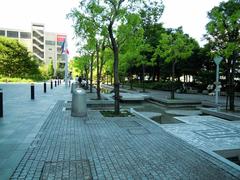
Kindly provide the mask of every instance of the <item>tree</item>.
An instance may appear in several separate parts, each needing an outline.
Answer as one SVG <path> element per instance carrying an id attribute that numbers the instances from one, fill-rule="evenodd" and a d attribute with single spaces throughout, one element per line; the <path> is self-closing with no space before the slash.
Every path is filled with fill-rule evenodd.
<path id="1" fill-rule="evenodd" d="M 192 53 L 194 46 L 191 39 L 188 35 L 184 34 L 181 28 L 178 28 L 180 29 L 172 30 L 168 33 L 164 33 L 161 35 L 161 39 L 159 40 L 159 44 L 155 51 L 154 57 L 160 56 L 160 57 L 164 58 L 166 63 L 171 63 L 172 65 L 172 78 L 171 99 L 174 99 L 174 95 L 175 87 L 174 89 L 175 73 L 175 67 L 176 65 L 179 61 L 187 59 Z"/>
<path id="2" fill-rule="evenodd" d="M 92 58 L 91 63 L 90 88 L 90 92 L 92 92 L 92 79 L 93 59 L 95 54 L 96 56 L 97 78 L 97 98 L 101 100 L 100 88 L 101 78 L 102 68 L 105 60 L 104 59 L 104 51 L 106 47 L 107 32 L 106 27 L 101 21 L 101 20 L 98 15 L 102 13 L 104 9 L 100 6 L 99 5 L 99 1 L 88 1 L 82 0 L 79 7 L 72 10 L 68 15 L 68 17 L 73 19 L 74 21 L 74 27 L 76 35 L 81 38 L 85 39 L 85 50 L 91 51 L 90 53 Z"/>
<path id="3" fill-rule="evenodd" d="M 219 55 L 223 57 L 226 64 L 227 71 L 226 72 L 227 84 L 228 88 L 227 89 L 227 93 L 230 98 L 230 110 L 234 112 L 234 95 L 235 89 L 234 80 L 236 69 L 237 62 L 240 58 L 239 54 L 240 48 L 240 4 L 239 0 L 228 0 L 230 1 L 220 3 L 219 7 L 215 7 L 207 14 L 210 21 L 206 26 L 208 34 L 205 36 L 208 40 L 214 55 Z"/>
<path id="4" fill-rule="evenodd" d="M 184 77 L 188 75 L 192 76 L 193 78 L 193 82 L 195 82 L 195 78 L 202 69 L 205 61 L 206 61 L 206 54 L 199 46 L 198 42 L 193 39 L 190 39 L 190 42 L 193 46 L 192 53 L 185 61 L 181 61 L 179 62 L 177 67 L 176 68 L 176 76 L 178 77 L 178 81 L 180 81 L 180 77 L 182 76 Z M 186 80 L 186 78 L 183 79 Z M 207 60 L 209 60 L 208 58 Z"/>
<path id="5" fill-rule="evenodd" d="M 51 78 L 53 78 L 54 72 L 53 61 L 52 59 L 48 65 L 48 76 Z"/>
<path id="6" fill-rule="evenodd" d="M 0 74 L 4 76 L 11 77 L 16 77 L 27 78 L 29 77 L 34 78 L 34 76 L 36 76 L 40 75 L 40 74 L 37 61 L 32 57 L 25 46 L 23 45 L 17 40 L 12 39 L 4 37 L 0 37 Z"/>
<path id="7" fill-rule="evenodd" d="M 130 22 L 135 22 L 135 18 L 139 13 L 144 4 L 147 0 L 144 1 L 140 0 L 81 0 L 80 3 L 80 8 L 87 8 L 83 11 L 87 14 L 77 13 L 80 12 L 76 9 L 72 12 L 76 11 L 74 16 L 71 16 L 75 18 L 75 24 L 79 31 L 84 31 L 88 33 L 89 32 L 93 34 L 95 30 L 99 30 L 99 28 L 94 28 L 94 26 L 88 25 L 92 23 L 92 16 L 88 16 L 90 11 L 90 14 L 94 14 L 94 18 L 95 22 L 99 22 L 100 28 L 102 30 L 106 29 L 107 34 L 110 40 L 110 46 L 112 50 L 114 59 L 113 67 L 114 71 L 113 70 L 114 78 L 114 85 L 115 113 L 118 114 L 120 113 L 120 109 L 119 102 L 120 98 L 119 93 L 119 74 L 118 70 L 119 62 L 119 51 L 122 45 L 128 37 L 129 33 L 131 34 L 136 29 L 132 26 L 126 26 L 124 37 L 126 38 L 120 38 L 118 32 L 120 26 L 125 25 L 129 25 Z M 88 26 L 87 30 L 85 29 L 81 30 L 81 27 L 85 27 L 84 26 Z M 79 22 L 78 19 L 86 19 L 86 21 Z M 157 3 L 154 4 L 158 5 L 157 0 L 151 0 Z M 101 35 L 101 33 L 96 34 Z M 106 31 L 99 31 L 104 32 Z"/>
<path id="8" fill-rule="evenodd" d="M 77 69 L 78 70 L 77 72 L 81 75 L 85 76 L 87 79 L 89 75 L 90 60 L 91 58 L 88 54 L 86 55 L 82 55 L 79 57 L 74 57 L 73 60 L 73 68 Z"/>
<path id="9" fill-rule="evenodd" d="M 130 16 L 128 21 L 132 21 L 119 27 L 118 34 L 118 38 L 119 40 L 123 39 L 125 42 L 121 44 L 119 56 L 120 57 L 119 72 L 124 78 L 129 68 L 130 70 L 132 69 L 134 65 L 143 67 L 142 68 L 143 76 L 141 77 L 145 77 L 144 76 L 145 65 L 148 63 L 142 52 L 145 51 L 149 50 L 149 45 L 145 43 L 144 42 L 144 31 L 141 25 L 141 17 L 137 15 L 132 15 Z M 131 71 L 129 75 L 130 81 L 132 81 L 132 73 Z M 125 29 L 134 29 L 131 34 L 128 30 Z M 128 34 L 128 38 L 126 40 L 125 34 Z M 144 87 L 142 91 L 145 91 Z M 142 80 L 143 84 L 144 86 L 144 80 L 143 82 Z"/>
<path id="10" fill-rule="evenodd" d="M 103 67 L 106 62 L 105 55 L 106 43 L 106 39 L 107 39 L 106 35 L 102 37 L 104 38 L 102 39 L 97 42 L 96 43 L 96 60 L 97 64 L 96 62 L 97 70 L 97 98 L 100 99 L 101 99 L 100 89 L 100 85 L 102 76 Z"/>
<path id="11" fill-rule="evenodd" d="M 123 39 L 118 39 L 118 38 L 115 32 L 116 32 L 119 26 L 118 23 L 120 24 L 121 22 L 121 26 L 126 25 L 131 22 L 131 17 L 137 17 L 133 15 L 136 15 L 137 11 L 141 11 L 140 10 L 140 8 L 138 9 L 136 2 L 140 2 L 139 1 L 129 0 L 130 1 L 122 0 L 118 0 L 114 1 L 110 0 L 107 0 L 105 4 L 106 10 L 107 10 L 104 16 L 107 17 L 107 25 L 108 33 L 110 38 L 112 51 L 113 51 L 114 59 L 113 69 L 114 71 L 114 89 L 115 97 L 114 95 L 115 101 L 115 113 L 118 114 L 120 113 L 120 107 L 119 100 L 120 102 L 119 87 L 119 74 L 118 70 L 119 64 L 119 49 L 121 45 L 121 41 L 123 44 L 124 42 L 128 37 L 129 39 L 128 34 L 133 32 L 135 28 L 127 28 L 128 31 L 125 31 L 125 38 Z M 135 14 L 133 10 L 136 10 Z"/>
<path id="12" fill-rule="evenodd" d="M 144 88 L 144 82 L 145 66 L 147 65 L 149 66 L 151 70 L 148 74 L 153 76 L 153 80 L 154 82 L 156 75 L 159 82 L 160 76 L 160 59 L 158 58 L 152 58 L 154 53 L 154 49 L 157 48 L 157 47 L 159 43 L 160 35 L 165 32 L 165 30 L 162 25 L 163 24 L 159 23 L 159 19 L 161 18 L 164 8 L 163 4 L 156 4 L 156 1 L 155 3 L 149 4 L 145 4 L 140 13 L 141 14 L 142 22 L 142 26 L 144 30 L 144 42 L 145 46 L 147 44 L 148 48 L 145 49 L 147 50 L 143 50 L 141 54 L 145 56 L 143 63 L 139 63 L 142 67 L 143 76 L 142 74 L 143 90 Z"/>
<path id="13" fill-rule="evenodd" d="M 56 68 L 56 77 L 61 78 L 59 79 L 64 79 L 64 75 L 65 71 L 64 69 L 60 68 L 60 64 L 58 60 Z"/>
<path id="14" fill-rule="evenodd" d="M 215 66 L 211 56 L 209 45 L 210 44 L 205 44 L 204 47 L 200 48 L 195 48 L 193 51 L 193 53 L 189 59 L 189 61 L 185 63 L 182 63 L 182 67 L 184 75 L 191 75 L 195 78 L 193 79 L 200 84 L 201 84 L 201 90 L 205 90 L 209 84 L 213 84 L 215 80 Z"/>

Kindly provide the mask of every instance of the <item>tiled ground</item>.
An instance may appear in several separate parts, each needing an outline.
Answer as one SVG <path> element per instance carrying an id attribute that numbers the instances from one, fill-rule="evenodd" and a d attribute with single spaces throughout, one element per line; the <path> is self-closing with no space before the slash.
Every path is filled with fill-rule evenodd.
<path id="1" fill-rule="evenodd" d="M 195 146 L 201 149 L 206 149 L 211 151 L 227 149 L 240 149 L 240 121 L 229 121 L 219 118 L 211 116 L 180 116 L 175 118 L 179 120 L 186 123 L 176 124 L 169 124 L 159 125 L 167 131 Z"/>
<path id="2" fill-rule="evenodd" d="M 240 172 L 232 170 L 229 166 L 164 131 L 163 129 L 149 121 L 137 117 L 119 118 L 105 118 L 97 111 L 88 111 L 88 117 L 83 118 L 71 117 L 69 111 L 62 111 L 65 105 L 63 101 L 59 101 L 55 106 L 38 133 L 31 145 L 27 150 L 25 154 L 12 176 L 11 179 L 82 179 L 202 179 L 238 179 Z"/>
<path id="3" fill-rule="evenodd" d="M 7 180 L 11 175 L 21 159 L 27 149 L 35 137 L 42 125 L 45 121 L 52 109 L 58 100 L 70 99 L 70 88 L 65 88 L 63 84 L 50 90 L 50 85 L 51 84 L 47 83 L 47 93 L 43 93 L 43 83 L 35 83 L 35 100 L 30 100 L 30 84 L 26 83 L 14 84 L 16 83 L 2 84 L 0 82 L 0 86 L 3 90 L 3 106 L 4 114 L 3 118 L 0 118 L 0 180 Z"/>

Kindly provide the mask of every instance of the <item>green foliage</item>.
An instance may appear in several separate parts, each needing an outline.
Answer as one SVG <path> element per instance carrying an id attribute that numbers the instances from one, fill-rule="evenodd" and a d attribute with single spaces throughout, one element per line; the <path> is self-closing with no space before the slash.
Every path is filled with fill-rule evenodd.
<path id="1" fill-rule="evenodd" d="M 211 45 L 212 50 L 217 54 L 222 56 L 226 58 L 231 58 L 231 57 L 235 52 L 239 52 L 240 50 L 240 17 L 240 5 L 239 0 L 230 0 L 227 2 L 222 2 L 218 7 L 214 7 L 208 14 L 210 21 L 206 26 L 207 31 L 208 33 L 206 37 Z"/>
<path id="2" fill-rule="evenodd" d="M 58 69 L 56 72 L 56 76 L 61 79 L 64 79 L 65 71 L 64 69 Z"/>
<path id="3" fill-rule="evenodd" d="M 48 66 L 44 64 L 42 64 L 39 68 L 39 70 L 44 80 L 45 79 L 49 79 L 48 68 Z"/>
<path id="4" fill-rule="evenodd" d="M 54 72 L 53 61 L 52 59 L 48 65 L 48 76 L 51 78 L 53 78 Z"/>
<path id="5" fill-rule="evenodd" d="M 17 40 L 12 39 L 4 37 L 0 37 L 0 73 L 2 76 L 11 77 L 32 78 L 36 78 L 40 77 L 40 73 L 38 67 L 37 61 L 33 58 L 31 56 L 27 50 L 28 49 Z"/>
<path id="6" fill-rule="evenodd" d="M 225 73 L 227 80 L 228 87 L 227 90 L 227 95 L 229 95 L 230 106 L 230 110 L 234 112 L 234 94 L 235 88 L 234 79 L 236 72 L 237 67 L 240 60 L 239 51 L 240 53 L 240 4 L 239 0 L 228 0 L 230 1 L 220 3 L 219 7 L 214 7 L 208 14 L 210 21 L 206 27 L 208 34 L 205 36 L 208 40 L 212 50 L 214 56 L 219 55 L 224 58 L 223 63 L 226 69 Z"/>
<path id="7" fill-rule="evenodd" d="M 57 61 L 56 73 L 56 77 L 62 79 L 64 79 L 65 71 L 65 69 L 61 69 L 60 67 L 60 63 L 58 62 Z"/>
<path id="8" fill-rule="evenodd" d="M 89 69 L 90 62 L 91 58 L 92 57 L 88 55 L 84 55 L 80 57 L 74 57 L 73 60 L 73 67 L 75 70 L 77 74 L 84 74 L 85 69 Z"/>
<path id="9" fill-rule="evenodd" d="M 155 51 L 155 58 L 158 56 L 164 58 L 166 63 L 175 62 L 186 59 L 191 56 L 195 43 L 189 36 L 183 33 L 181 29 L 176 29 L 178 30 L 169 33 L 165 33 L 161 34 L 161 39 L 159 40 L 159 44 Z"/>
<path id="10" fill-rule="evenodd" d="M 215 81 L 215 75 L 216 77 L 215 71 L 201 71 L 197 74 L 199 75 L 195 77 L 195 80 L 200 83 L 205 85 L 207 87 L 208 84 L 213 84 Z"/>

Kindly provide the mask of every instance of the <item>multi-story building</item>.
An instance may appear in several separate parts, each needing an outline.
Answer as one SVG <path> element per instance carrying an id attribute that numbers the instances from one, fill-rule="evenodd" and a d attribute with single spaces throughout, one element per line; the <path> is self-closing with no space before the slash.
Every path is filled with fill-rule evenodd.
<path id="1" fill-rule="evenodd" d="M 65 60 L 64 60 L 62 55 L 61 48 L 62 44 L 67 36 L 63 34 L 58 33 L 46 32 L 45 30 L 45 26 L 42 24 L 37 23 L 33 23 L 32 26 L 31 31 L 30 31 L 15 29 L 0 28 L 0 36 L 5 36 L 11 38 L 17 39 L 24 44 L 33 55 L 34 56 L 38 59 L 46 64 L 49 64 L 53 60 L 53 64 L 55 72 L 56 72 L 57 67 L 57 63 L 59 63 L 59 68 L 64 68 L 65 64 Z"/>

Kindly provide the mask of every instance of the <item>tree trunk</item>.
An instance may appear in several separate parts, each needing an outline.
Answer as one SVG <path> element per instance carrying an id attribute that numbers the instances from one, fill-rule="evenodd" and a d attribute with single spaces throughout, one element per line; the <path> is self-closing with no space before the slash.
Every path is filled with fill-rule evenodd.
<path id="1" fill-rule="evenodd" d="M 180 76 L 177 77 L 178 81 L 179 83 L 180 81 Z"/>
<path id="2" fill-rule="evenodd" d="M 229 88 L 230 86 L 229 91 L 229 99 L 230 111 L 234 111 L 234 77 L 232 72 L 230 75 L 230 79 Z"/>
<path id="3" fill-rule="evenodd" d="M 99 65 L 100 67 L 99 62 L 99 46 L 97 41 L 96 46 L 96 54 L 97 68 L 97 99 L 100 100 L 101 99 L 100 88 L 100 74 Z"/>
<path id="4" fill-rule="evenodd" d="M 85 72 L 86 84 L 86 88 L 88 88 L 88 73 L 89 75 L 88 70 L 89 67 L 87 66 L 83 67 L 85 68 Z"/>
<path id="5" fill-rule="evenodd" d="M 226 75 L 225 73 L 226 77 L 226 102 L 225 107 L 226 105 L 226 112 L 228 110 L 229 96 L 230 87 L 229 89 L 230 75 L 230 64 L 228 59 L 226 59 L 227 68 L 226 69 Z"/>
<path id="6" fill-rule="evenodd" d="M 161 62 L 157 61 L 157 80 L 159 83 L 160 79 L 160 63 Z"/>
<path id="7" fill-rule="evenodd" d="M 154 68 L 154 72 L 152 74 L 152 82 L 155 82 L 156 80 L 156 68 Z M 150 79 L 150 76 L 149 77 Z"/>
<path id="8" fill-rule="evenodd" d="M 175 93 L 174 95 L 175 86 L 174 88 L 175 84 L 174 86 L 175 78 L 175 66 L 176 62 L 174 61 L 173 60 L 172 69 L 172 77 L 171 90 L 171 99 L 175 99 Z"/>
<path id="9" fill-rule="evenodd" d="M 131 68 L 130 77 L 130 89 L 133 90 L 133 79 L 132 70 Z"/>
<path id="10" fill-rule="evenodd" d="M 94 54 L 93 52 L 91 56 L 90 69 L 90 93 L 92 93 L 92 88 L 93 74 L 93 64 Z"/>
<path id="11" fill-rule="evenodd" d="M 104 53 L 105 49 L 105 36 L 101 46 L 101 51 L 100 60 L 99 67 L 99 71 L 98 76 L 99 74 L 99 83 L 98 81 L 99 85 L 99 90 L 100 98 L 101 100 L 101 90 L 100 83 L 101 83 L 100 79 L 102 78 L 102 74 L 103 66 L 105 63 Z"/>
<path id="12" fill-rule="evenodd" d="M 234 52 L 233 56 L 232 61 L 230 72 L 230 86 L 229 95 L 230 107 L 230 111 L 234 111 L 235 109 L 234 101 L 235 97 L 235 88 L 234 79 L 235 75 L 236 63 L 237 53 Z"/>
<path id="13" fill-rule="evenodd" d="M 119 60 L 118 47 L 116 40 L 113 34 L 113 28 L 112 30 L 113 22 L 111 21 L 108 27 L 108 30 L 111 42 L 114 55 L 114 69 L 113 67 L 114 73 L 114 94 L 115 94 L 114 96 L 115 102 L 114 106 L 115 114 L 119 114 L 120 112 L 120 105 L 119 100 L 120 102 L 119 89 L 119 81 L 118 64 Z"/>
<path id="14" fill-rule="evenodd" d="M 234 55 L 227 60 L 227 74 L 226 72 L 227 78 L 227 86 L 226 93 L 227 91 L 226 98 L 226 110 L 228 110 L 228 101 L 229 103 L 229 109 L 230 111 L 234 111 L 235 109 L 234 101 L 235 95 L 235 87 L 234 83 L 235 71 L 236 61 L 237 55 L 235 52 Z"/>
<path id="15" fill-rule="evenodd" d="M 130 89 L 133 90 L 133 77 L 131 75 L 130 79 L 131 77 L 130 82 Z"/>
<path id="16" fill-rule="evenodd" d="M 145 76 L 145 64 L 142 64 L 142 89 L 143 87 L 142 91 L 145 92 L 145 82 L 144 84 Z"/>

